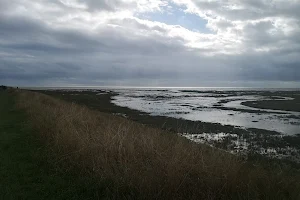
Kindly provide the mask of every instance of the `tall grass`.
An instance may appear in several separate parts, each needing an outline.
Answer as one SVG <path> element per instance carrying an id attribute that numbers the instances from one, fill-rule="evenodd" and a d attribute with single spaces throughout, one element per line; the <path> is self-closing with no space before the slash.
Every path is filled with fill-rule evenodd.
<path id="1" fill-rule="evenodd" d="M 131 199 L 299 199 L 300 187 L 299 179 L 280 170 L 268 171 L 259 166 L 248 163 L 237 157 L 213 148 L 193 143 L 183 138 L 165 131 L 148 127 L 120 117 L 91 110 L 85 107 L 65 102 L 42 94 L 20 90 L 17 94 L 19 107 L 26 110 L 36 131 L 51 155 L 55 155 L 55 163 L 63 170 L 75 170 L 82 175 L 91 176 L 99 179 L 99 183 L 107 182 L 107 198 L 118 199 L 122 198 Z"/>

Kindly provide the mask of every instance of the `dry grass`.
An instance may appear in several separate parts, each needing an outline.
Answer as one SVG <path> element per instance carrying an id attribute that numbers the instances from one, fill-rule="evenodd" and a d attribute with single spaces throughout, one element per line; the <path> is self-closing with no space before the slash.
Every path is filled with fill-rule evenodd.
<path id="1" fill-rule="evenodd" d="M 101 182 L 107 182 L 107 197 L 117 199 L 121 198 L 132 199 L 298 199 L 300 190 L 298 177 L 291 177 L 280 171 L 275 170 L 271 172 L 245 162 L 238 158 L 227 153 L 202 145 L 198 145 L 176 135 L 161 130 L 150 128 L 123 118 L 90 110 L 85 107 L 65 102 L 42 94 L 24 91 L 19 91 L 18 96 L 18 106 L 26 110 L 29 115 L 34 127 L 47 147 L 55 157 L 56 164 L 65 170 L 76 170 L 83 175 L 90 175 L 97 178 Z"/>

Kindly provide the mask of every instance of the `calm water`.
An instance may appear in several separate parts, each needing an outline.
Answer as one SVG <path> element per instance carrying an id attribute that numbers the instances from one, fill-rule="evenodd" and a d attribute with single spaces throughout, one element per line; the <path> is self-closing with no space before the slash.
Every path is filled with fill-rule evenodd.
<path id="1" fill-rule="evenodd" d="M 264 92 L 245 92 L 248 91 L 274 91 L 274 95 L 272 97 L 283 101 L 293 99 L 289 97 L 278 96 L 275 91 L 295 91 L 295 89 L 265 89 L 261 88 L 257 89 L 251 88 L 167 88 L 163 90 L 157 90 L 157 88 L 143 88 L 119 89 L 111 88 L 120 94 L 111 101 L 117 105 L 146 112 L 152 115 L 165 116 L 190 120 L 214 123 L 220 123 L 224 125 L 231 125 L 246 128 L 255 128 L 275 131 L 289 135 L 300 134 L 300 112 L 281 111 L 266 109 L 257 109 L 241 105 L 241 102 L 261 100 L 267 100 L 271 97 L 262 95 Z M 217 91 L 228 91 L 220 93 L 212 92 L 212 90 Z M 240 91 L 233 93 L 229 91 Z M 194 91 L 202 91 L 199 93 Z"/>

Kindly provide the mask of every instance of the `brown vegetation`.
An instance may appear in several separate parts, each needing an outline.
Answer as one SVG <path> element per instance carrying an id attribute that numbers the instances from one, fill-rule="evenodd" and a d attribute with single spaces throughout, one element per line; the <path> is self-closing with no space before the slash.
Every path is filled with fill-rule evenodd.
<path id="1" fill-rule="evenodd" d="M 260 166 L 254 165 L 228 153 L 203 145 L 195 144 L 174 134 L 158 129 L 150 128 L 144 125 L 136 123 L 120 117 L 94 111 L 82 106 L 65 102 L 39 93 L 20 91 L 18 95 L 18 106 L 26 110 L 37 133 L 55 158 L 55 163 L 63 170 L 75 170 L 82 175 L 97 177 L 99 184 L 106 183 L 106 197 L 117 199 L 123 198 L 130 199 L 299 199 L 300 184 L 298 178 L 280 170 L 269 171 Z"/>

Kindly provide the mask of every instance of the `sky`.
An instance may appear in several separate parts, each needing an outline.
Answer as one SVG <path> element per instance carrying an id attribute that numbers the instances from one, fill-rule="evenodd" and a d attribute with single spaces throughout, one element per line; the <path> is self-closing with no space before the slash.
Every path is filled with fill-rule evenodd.
<path id="1" fill-rule="evenodd" d="M 139 0 L 5 0 L 0 0 L 0 84 L 19 86 L 117 86 L 182 87 L 300 87 L 300 0 Z"/>

